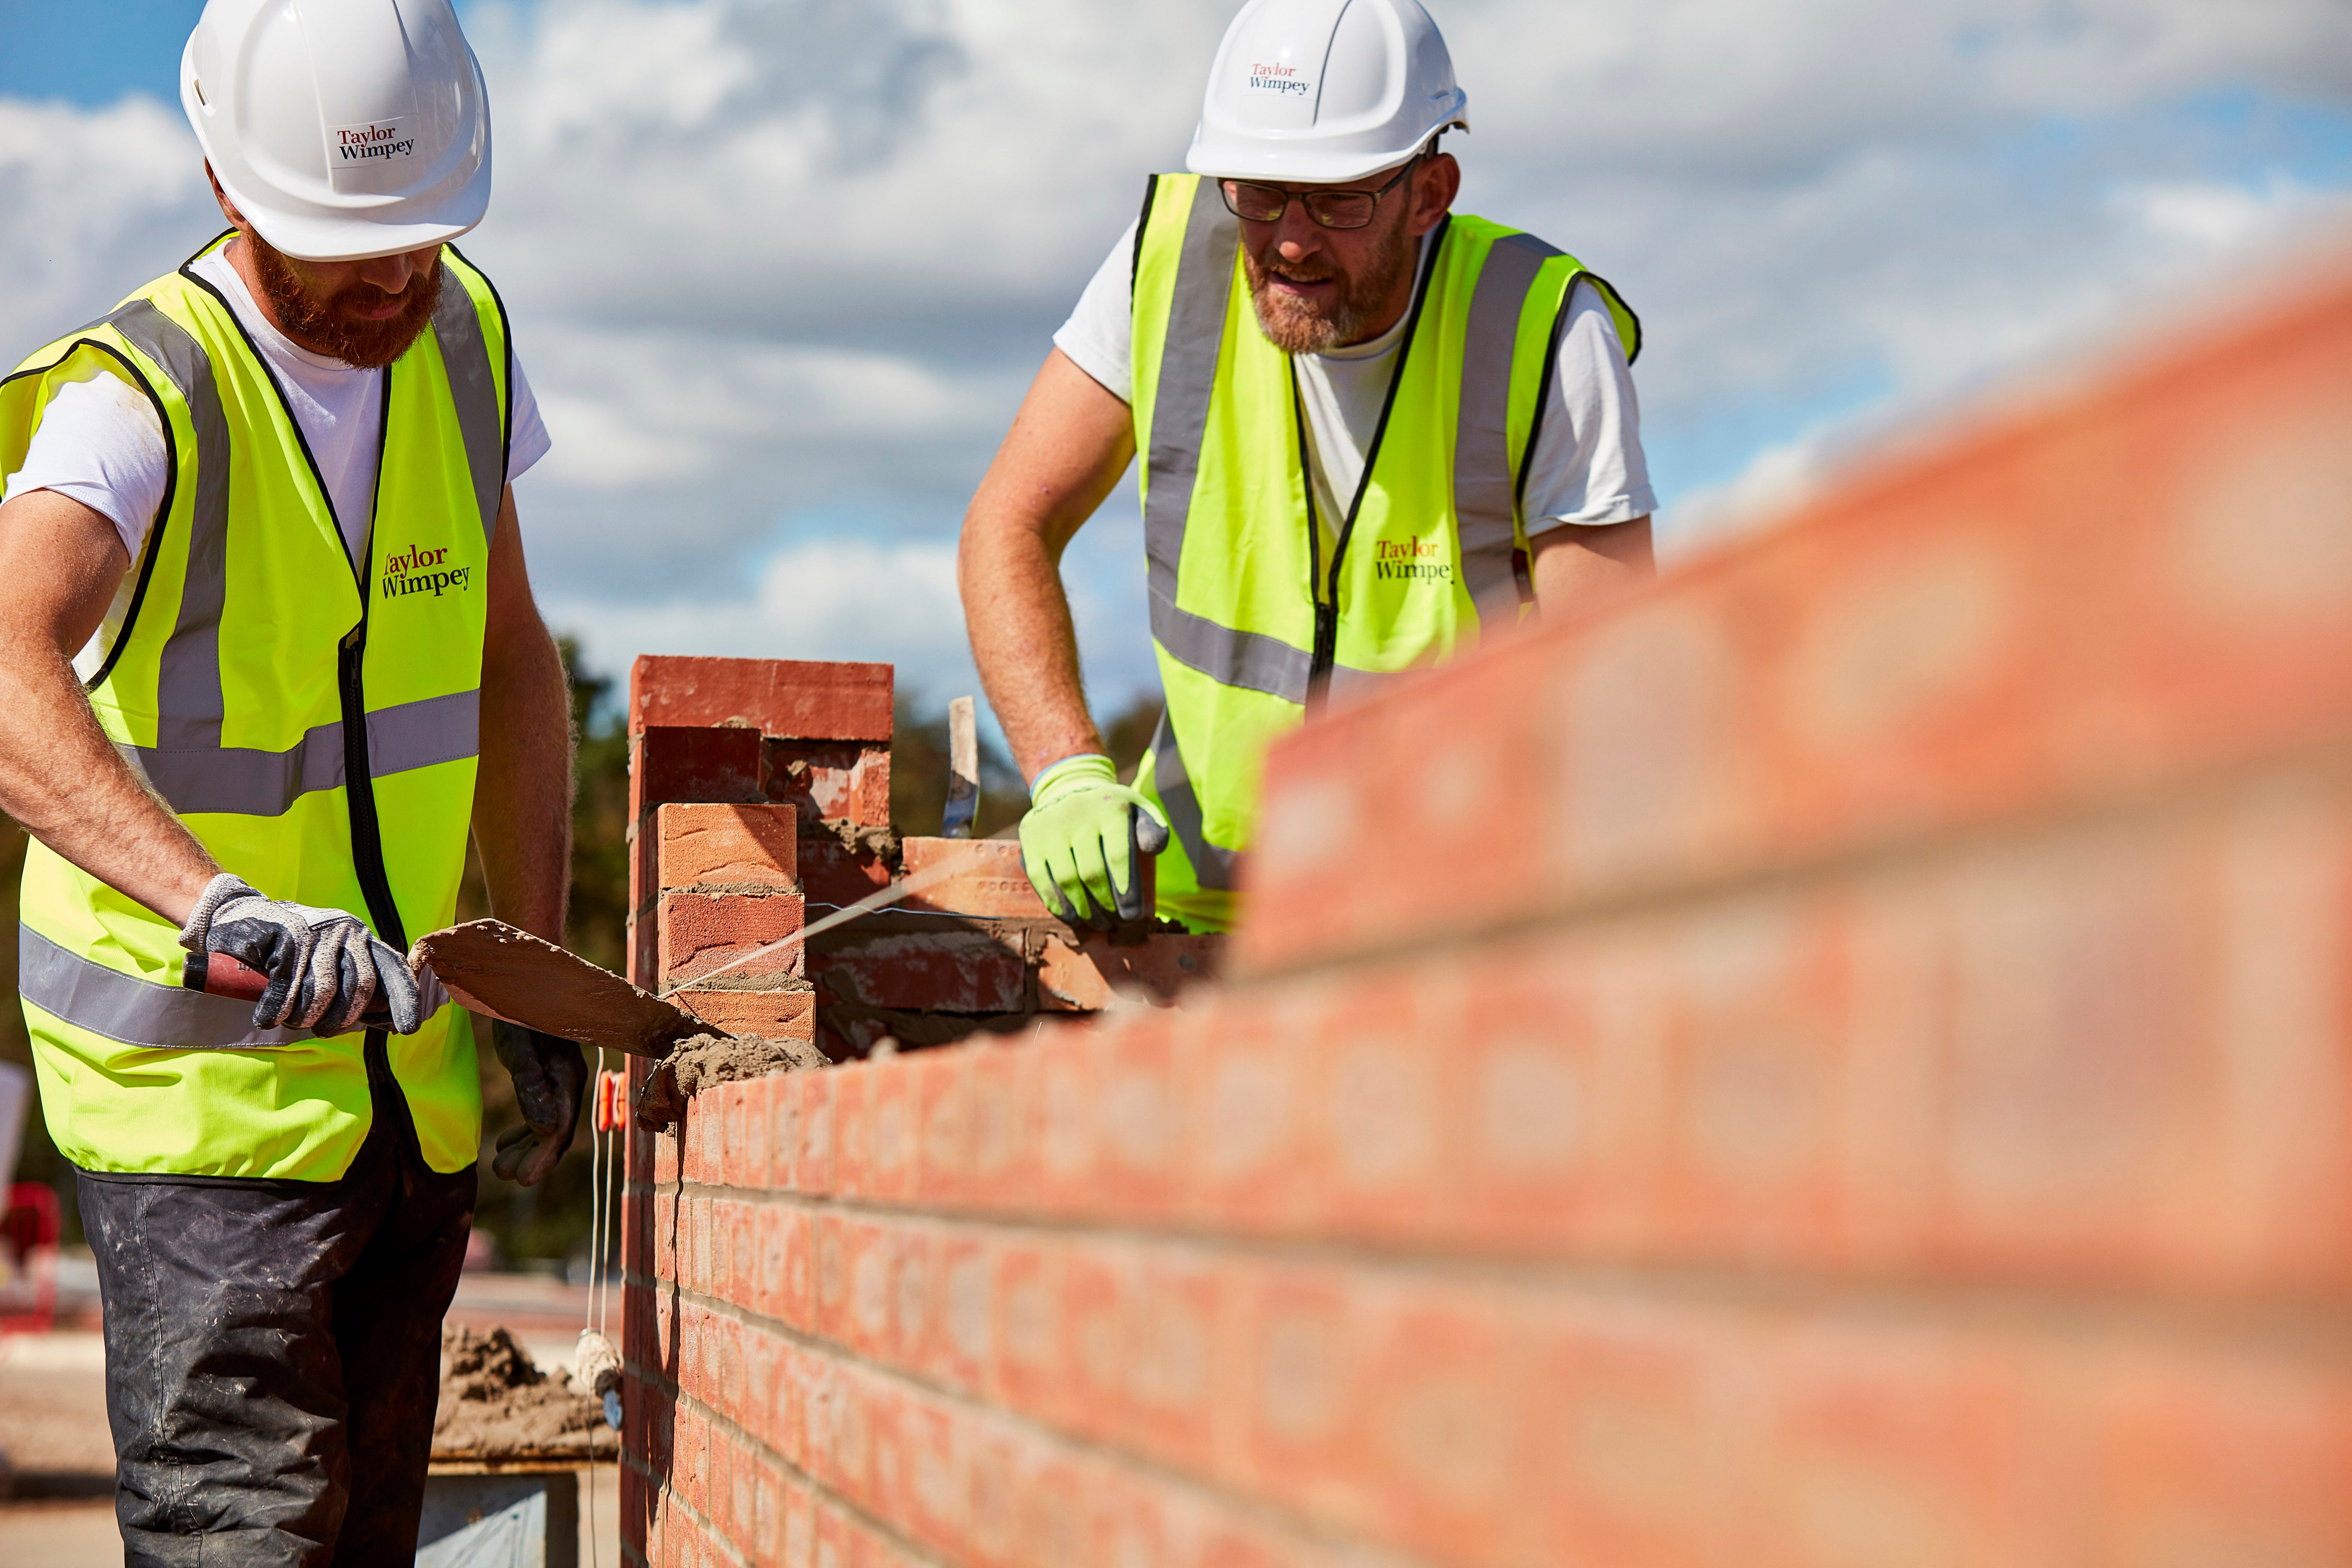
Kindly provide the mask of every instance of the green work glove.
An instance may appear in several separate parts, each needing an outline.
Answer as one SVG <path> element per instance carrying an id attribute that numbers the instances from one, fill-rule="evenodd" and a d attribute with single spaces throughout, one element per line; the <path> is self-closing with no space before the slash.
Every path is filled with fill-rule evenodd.
<path id="1" fill-rule="evenodd" d="M 1147 919 L 1136 855 L 1158 855 L 1168 845 L 1168 825 L 1160 812 L 1135 789 L 1119 784 L 1108 757 L 1083 752 L 1059 761 L 1041 773 L 1032 785 L 1032 806 L 1019 826 L 1024 864 L 1034 888 L 1050 910 L 1074 926 L 1108 925 Z"/>

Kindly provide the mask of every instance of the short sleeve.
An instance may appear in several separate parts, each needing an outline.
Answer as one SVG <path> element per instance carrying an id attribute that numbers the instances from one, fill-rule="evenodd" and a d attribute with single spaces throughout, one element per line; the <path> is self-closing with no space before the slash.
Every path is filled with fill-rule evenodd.
<path id="1" fill-rule="evenodd" d="M 170 458 L 161 416 L 145 393 L 112 374 L 93 368 L 84 378 L 60 383 L 51 394 L 21 468 L 8 478 L 3 501 L 38 489 L 55 491 L 98 511 L 113 524 L 131 561 L 138 561 L 168 488 Z"/>
<path id="2" fill-rule="evenodd" d="M 1598 526 L 1633 521 L 1654 511 L 1655 500 L 1641 441 L 1638 401 L 1622 342 L 1597 288 L 1580 281 L 1574 290 L 1524 489 L 1526 528 L 1530 538 L 1563 525 Z"/>
<path id="3" fill-rule="evenodd" d="M 1054 336 L 1054 343 L 1077 366 L 1123 402 L 1132 403 L 1132 272 L 1137 224 L 1130 223 L 1080 296 L 1073 313 Z"/>
<path id="4" fill-rule="evenodd" d="M 545 426 L 538 404 L 519 356 L 510 358 L 510 433 L 507 478 L 510 483 L 547 456 L 551 449 L 551 438 Z"/>

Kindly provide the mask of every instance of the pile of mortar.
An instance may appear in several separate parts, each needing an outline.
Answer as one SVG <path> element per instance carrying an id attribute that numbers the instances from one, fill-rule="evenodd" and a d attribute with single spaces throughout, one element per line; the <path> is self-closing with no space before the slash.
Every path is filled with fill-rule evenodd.
<path id="1" fill-rule="evenodd" d="M 638 1091 L 634 1113 L 643 1124 L 660 1130 L 675 1129 L 683 1114 L 686 1102 L 703 1089 L 780 1072 L 826 1066 L 828 1058 L 811 1043 L 748 1036 L 731 1037 L 705 1034 L 686 1039 L 649 1074 Z"/>
<path id="2" fill-rule="evenodd" d="M 542 1372 L 503 1326 L 482 1332 L 451 1323 L 443 1329 L 444 1372 L 435 1425 L 433 1456 L 437 1460 L 492 1461 L 545 1458 L 608 1458 L 617 1455 L 617 1434 L 607 1425 L 600 1400 L 576 1390 L 569 1378 Z"/>

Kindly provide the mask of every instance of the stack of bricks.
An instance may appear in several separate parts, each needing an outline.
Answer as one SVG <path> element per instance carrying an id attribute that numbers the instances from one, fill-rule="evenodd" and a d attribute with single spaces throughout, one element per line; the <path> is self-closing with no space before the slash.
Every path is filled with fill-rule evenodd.
<path id="1" fill-rule="evenodd" d="M 808 899 L 850 900 L 891 879 L 887 841 L 893 673 L 888 665 L 642 657 L 632 670 L 629 720 L 632 820 L 630 978 L 659 990 L 709 977 L 690 997 L 695 1011 L 729 1033 L 812 1039 L 816 1026 L 801 946 L 714 973 L 804 926 Z"/>
<path id="2" fill-rule="evenodd" d="M 1286 741 L 1269 763 L 1262 840 L 1226 979 L 1174 1011 L 1125 1013 L 996 1041 L 721 1086 L 695 1099 L 678 1135 L 633 1137 L 626 1213 L 625 1551 L 654 1568 L 739 1564 L 1607 1565 L 2315 1564 L 2352 1562 L 2352 267 L 2270 309 L 1917 445 L 1612 612 L 1433 673 Z"/>
<path id="3" fill-rule="evenodd" d="M 1049 914 L 1023 873 L 1017 843 L 900 836 L 889 816 L 894 671 L 887 664 L 643 656 L 632 668 L 630 715 L 633 837 L 631 979 L 656 990 L 696 980 L 889 884 L 898 873 L 928 879 L 898 906 L 814 937 L 802 949 L 730 971 L 681 999 L 730 1032 L 812 1037 L 834 1058 L 863 1055 L 886 1037 L 905 1047 L 960 1038 L 982 1024 L 1006 1027 L 1036 1015 L 1098 1012 L 1124 995 L 1165 1006 L 1187 985 L 1213 974 L 1222 940 L 1162 931 L 1130 941 L 1078 932 Z"/>

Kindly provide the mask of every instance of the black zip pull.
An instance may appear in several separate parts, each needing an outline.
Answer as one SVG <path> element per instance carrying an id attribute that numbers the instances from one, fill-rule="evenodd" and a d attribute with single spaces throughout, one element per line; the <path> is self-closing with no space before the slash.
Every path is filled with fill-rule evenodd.
<path id="1" fill-rule="evenodd" d="M 1336 644 L 1339 622 L 1337 603 L 1319 600 L 1315 604 L 1315 637 L 1311 658 L 1307 707 L 1310 712 L 1318 711 L 1322 705 L 1336 662 Z"/>

